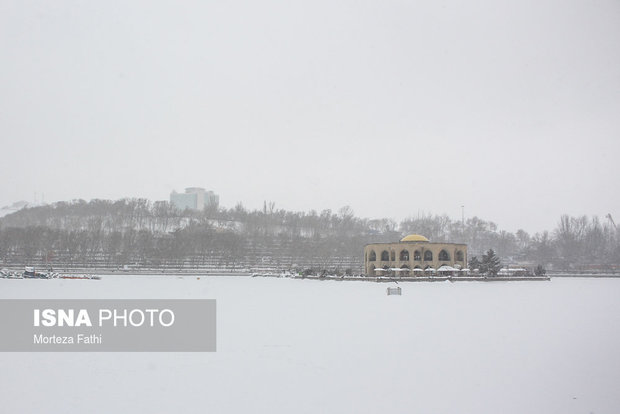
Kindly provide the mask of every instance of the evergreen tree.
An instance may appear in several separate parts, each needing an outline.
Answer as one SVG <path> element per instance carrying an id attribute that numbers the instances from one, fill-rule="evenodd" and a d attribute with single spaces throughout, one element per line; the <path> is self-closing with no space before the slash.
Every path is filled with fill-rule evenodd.
<path id="1" fill-rule="evenodd" d="M 469 269 L 473 271 L 473 270 L 480 269 L 481 263 L 477 256 L 472 256 L 469 262 Z"/>
<path id="2" fill-rule="evenodd" d="M 496 276 L 502 266 L 499 258 L 496 254 L 493 249 L 489 249 L 482 257 L 482 261 L 480 267 L 481 273 L 488 274 L 494 276 Z"/>

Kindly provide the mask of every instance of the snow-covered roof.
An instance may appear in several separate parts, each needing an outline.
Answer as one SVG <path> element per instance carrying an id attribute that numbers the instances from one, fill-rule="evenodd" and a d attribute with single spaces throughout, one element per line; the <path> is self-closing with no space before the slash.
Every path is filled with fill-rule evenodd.
<path id="1" fill-rule="evenodd" d="M 501 268 L 498 273 L 503 274 L 511 274 L 519 272 L 527 272 L 527 270 L 523 268 Z"/>

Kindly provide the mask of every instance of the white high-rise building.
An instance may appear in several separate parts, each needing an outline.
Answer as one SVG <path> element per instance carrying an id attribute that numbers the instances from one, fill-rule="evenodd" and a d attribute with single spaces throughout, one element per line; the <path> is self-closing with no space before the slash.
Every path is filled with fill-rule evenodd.
<path id="1" fill-rule="evenodd" d="M 212 191 L 207 191 L 203 188 L 197 187 L 189 187 L 185 189 L 185 193 L 178 193 L 174 190 L 170 195 L 170 203 L 172 204 L 180 210 L 190 209 L 193 210 L 203 210 L 207 206 L 219 206 L 219 196 Z"/>

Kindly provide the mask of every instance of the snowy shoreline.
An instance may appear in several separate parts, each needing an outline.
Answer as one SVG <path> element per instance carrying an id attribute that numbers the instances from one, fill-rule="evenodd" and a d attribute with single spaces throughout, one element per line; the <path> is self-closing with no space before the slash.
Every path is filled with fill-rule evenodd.
<path id="1" fill-rule="evenodd" d="M 300 279 L 321 280 L 353 281 L 388 282 L 441 282 L 450 281 L 450 282 L 465 281 L 548 281 L 551 277 L 543 276 L 525 276 L 521 277 L 513 276 L 491 277 L 477 276 L 433 276 L 411 277 L 392 278 L 388 277 L 352 276 L 334 276 L 330 275 L 322 276 L 295 276 L 272 274 L 256 274 L 252 277 L 267 277 Z"/>
<path id="2" fill-rule="evenodd" d="M 132 269 L 127 271 L 105 268 L 78 268 L 66 269 L 59 266 L 58 271 L 66 275 L 77 275 L 90 274 L 99 276 L 114 275 L 167 276 L 179 276 L 216 277 L 226 276 L 253 277 L 287 278 L 298 279 L 323 280 L 352 281 L 395 282 L 415 282 L 462 281 L 547 281 L 553 278 L 620 278 L 620 274 L 608 273 L 582 273 L 550 272 L 543 276 L 428 276 L 402 277 L 398 278 L 381 276 L 346 275 L 342 276 L 334 275 L 315 275 L 299 276 L 287 271 L 279 272 L 253 272 L 246 270 L 211 269 L 207 270 L 197 268 L 191 269 Z M 6 269 L 10 271 L 20 272 L 24 268 L 11 266 Z"/>

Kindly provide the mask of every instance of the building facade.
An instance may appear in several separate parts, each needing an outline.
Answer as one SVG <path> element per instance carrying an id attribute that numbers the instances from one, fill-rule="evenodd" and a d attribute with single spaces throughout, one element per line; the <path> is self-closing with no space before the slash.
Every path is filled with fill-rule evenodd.
<path id="1" fill-rule="evenodd" d="M 459 269 L 466 269 L 467 259 L 467 245 L 454 243 L 432 243 L 424 236 L 413 234 L 407 236 L 395 243 L 376 243 L 366 245 L 364 251 L 364 270 L 366 275 L 375 276 L 383 272 L 377 272 L 376 269 L 401 269 L 405 272 L 414 276 L 421 275 L 429 271 L 435 271 L 443 266 L 447 266 Z"/>
<path id="2" fill-rule="evenodd" d="M 197 187 L 190 187 L 185 189 L 185 193 L 178 193 L 174 190 L 170 195 L 170 203 L 180 210 L 190 209 L 193 210 L 203 210 L 205 206 L 219 206 L 219 196 L 212 191 L 207 191 L 203 188 Z"/>

